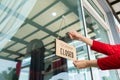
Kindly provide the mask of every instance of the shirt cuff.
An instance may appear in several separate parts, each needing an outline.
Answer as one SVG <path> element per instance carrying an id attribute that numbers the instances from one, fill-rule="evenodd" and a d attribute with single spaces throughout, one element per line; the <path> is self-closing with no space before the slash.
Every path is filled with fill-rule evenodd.
<path id="1" fill-rule="evenodd" d="M 93 43 L 91 47 L 90 47 L 93 51 L 95 49 L 97 41 L 93 40 Z"/>
<path id="2" fill-rule="evenodd" d="M 97 61 L 98 68 L 102 69 L 100 70 L 105 70 L 105 69 L 101 63 L 102 59 L 103 58 L 98 58 Z"/>

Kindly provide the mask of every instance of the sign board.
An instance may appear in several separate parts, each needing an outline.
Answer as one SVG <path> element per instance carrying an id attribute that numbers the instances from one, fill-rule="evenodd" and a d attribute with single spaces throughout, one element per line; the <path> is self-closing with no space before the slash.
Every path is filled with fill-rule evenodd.
<path id="1" fill-rule="evenodd" d="M 76 52 L 76 48 L 75 47 L 68 44 L 63 41 L 56 39 L 56 55 L 64 58 L 69 59 L 76 60 L 77 59 Z"/>

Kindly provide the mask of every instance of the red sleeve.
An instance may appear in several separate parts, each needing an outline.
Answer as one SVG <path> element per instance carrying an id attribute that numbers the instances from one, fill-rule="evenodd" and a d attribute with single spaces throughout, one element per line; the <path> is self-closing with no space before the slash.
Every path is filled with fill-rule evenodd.
<path id="1" fill-rule="evenodd" d="M 113 45 L 107 44 L 93 40 L 93 45 L 92 43 L 91 49 L 96 51 L 107 55 L 111 55 L 115 53 L 119 53 L 118 52 L 120 53 L 120 45 Z"/>
<path id="2" fill-rule="evenodd" d="M 104 70 L 115 69 L 120 69 L 120 54 L 114 54 L 116 55 L 112 55 L 107 57 L 97 59 L 97 63 L 100 69 Z"/>

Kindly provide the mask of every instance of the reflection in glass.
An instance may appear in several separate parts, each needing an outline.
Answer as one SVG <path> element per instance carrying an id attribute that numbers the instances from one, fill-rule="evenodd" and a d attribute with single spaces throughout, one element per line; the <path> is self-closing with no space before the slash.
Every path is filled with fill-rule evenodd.
<path id="1" fill-rule="evenodd" d="M 105 16 L 104 15 L 97 6 L 93 1 L 94 0 L 87 0 L 96 11 L 100 16 L 103 20 L 105 20 Z"/>
<path id="2" fill-rule="evenodd" d="M 30 58 L 27 58 L 22 61 L 21 69 L 20 73 L 19 80 L 29 80 L 29 74 L 30 66 L 28 66 L 30 63 Z M 23 69 L 23 67 L 24 67 L 24 68 Z"/>
<path id="3" fill-rule="evenodd" d="M 89 38 L 97 40 L 105 43 L 109 43 L 109 41 L 108 37 L 107 32 L 100 23 L 98 23 L 94 17 L 85 9 L 84 10 L 85 12 L 85 16 L 87 28 L 87 33 Z M 104 71 L 103 71 L 97 68 L 92 68 L 93 72 L 93 76 L 94 80 L 113 80 L 112 77 L 113 76 L 114 78 L 114 80 L 118 80 L 114 77 L 115 74 L 113 75 L 114 72 L 115 71 L 106 71 L 108 70 Z M 102 54 L 94 51 L 92 51 L 90 56 L 92 60 L 93 59 L 95 59 L 106 56 Z"/>
<path id="4" fill-rule="evenodd" d="M 46 35 L 41 34 L 37 35 L 33 35 L 33 36 L 37 36 L 35 37 L 40 38 L 41 41 L 43 41 L 45 48 L 46 52 L 45 50 L 44 67 L 44 71 L 41 72 L 43 76 L 44 74 L 44 80 L 51 80 L 56 78 L 57 75 L 59 77 L 57 77 L 58 79 L 56 80 L 91 80 L 90 68 L 86 69 L 79 70 L 74 67 L 73 62 L 74 61 L 66 59 L 56 56 L 55 53 L 55 48 L 54 44 L 55 38 L 59 36 L 61 40 L 65 41 L 66 42 L 71 45 L 75 46 L 77 50 L 77 57 L 79 60 L 82 59 L 88 59 L 88 51 L 86 46 L 87 45 L 83 43 L 78 41 L 72 41 L 68 38 L 66 37 L 66 33 L 70 31 L 71 30 L 75 30 L 79 32 L 84 35 L 84 29 L 82 17 L 80 4 L 79 0 L 38 0 L 36 6 L 32 9 L 35 10 L 39 8 L 40 11 L 37 14 L 36 12 L 36 16 L 32 11 L 29 17 L 34 21 L 37 23 L 37 28 L 41 28 L 35 32 L 37 32 L 39 33 L 41 30 L 42 29 Z M 56 12 L 56 16 L 53 17 L 51 14 L 52 12 Z M 30 62 L 28 60 L 28 63 L 24 63 L 28 66 L 30 66 Z M 25 39 L 27 41 L 31 39 L 32 35 L 30 37 Z M 66 77 L 65 79 L 63 75 L 66 75 Z M 37 7 L 37 6 L 41 6 L 42 7 Z M 35 15 L 35 16 L 32 17 L 32 15 Z M 61 28 L 61 32 L 60 29 L 60 27 Z M 31 72 L 27 71 L 29 72 L 28 74 Z M 64 15 L 64 20 L 63 18 Z M 63 19 L 63 23 L 62 21 Z M 60 31 L 60 34 L 59 32 Z M 40 35 L 42 36 L 39 36 Z"/>

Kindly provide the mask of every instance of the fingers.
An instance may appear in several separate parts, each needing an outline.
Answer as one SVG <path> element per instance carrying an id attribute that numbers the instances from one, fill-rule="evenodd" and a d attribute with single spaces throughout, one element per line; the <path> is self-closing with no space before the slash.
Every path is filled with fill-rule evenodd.
<path id="1" fill-rule="evenodd" d="M 73 62 L 74 66 L 76 67 L 78 66 L 74 63 L 76 62 Z"/>
<path id="2" fill-rule="evenodd" d="M 78 61 L 80 60 L 77 60 L 73 61 L 74 66 L 79 69 L 86 68 L 87 66 L 86 60 L 82 60 Z"/>
<path id="3" fill-rule="evenodd" d="M 78 61 L 78 60 L 74 60 L 73 63 L 79 62 Z"/>
<path id="4" fill-rule="evenodd" d="M 71 31 L 68 33 L 70 38 L 74 40 L 79 40 L 79 36 L 80 37 L 78 32 L 75 31 Z"/>
<path id="5" fill-rule="evenodd" d="M 75 35 L 74 31 L 71 31 L 68 33 L 70 38 L 73 39 L 74 39 Z"/>
<path id="6" fill-rule="evenodd" d="M 73 63 L 76 68 L 77 68 L 77 62 L 79 61 L 75 60 L 74 59 Z"/>
<path id="7" fill-rule="evenodd" d="M 68 33 L 70 38 L 73 39 L 73 38 L 71 34 L 72 33 Z"/>

